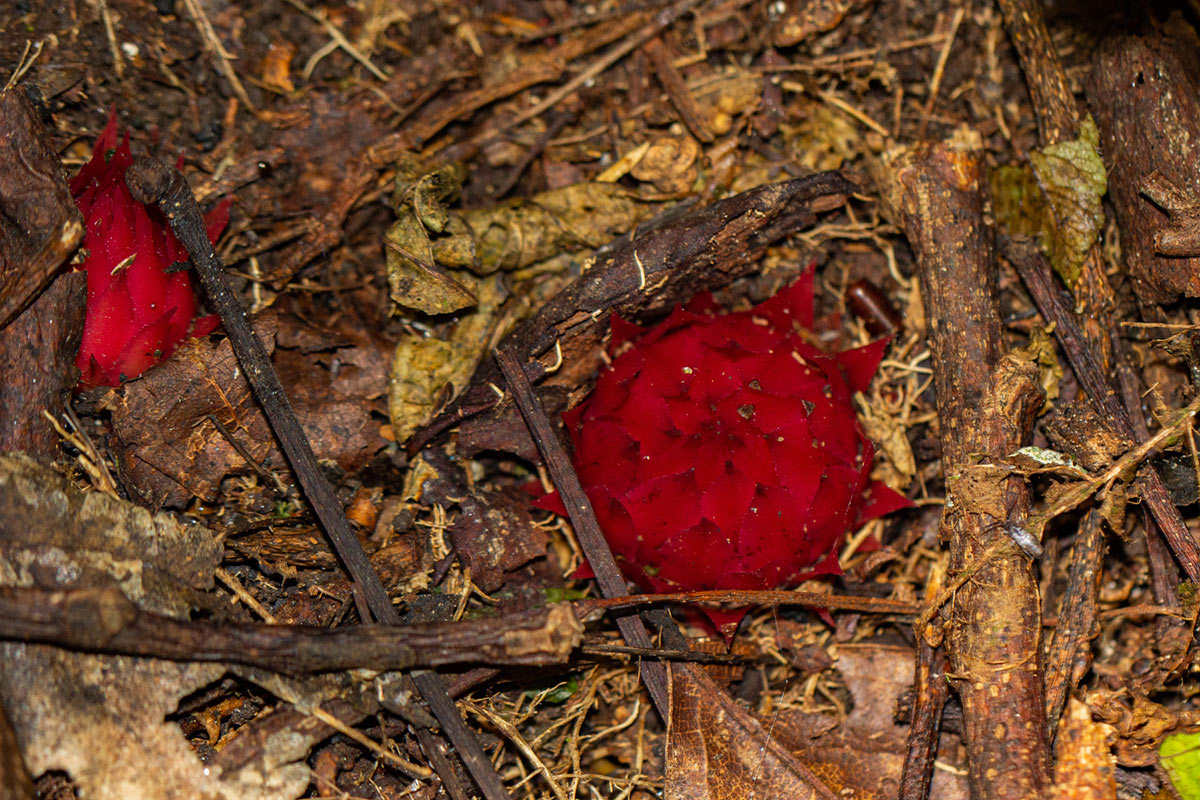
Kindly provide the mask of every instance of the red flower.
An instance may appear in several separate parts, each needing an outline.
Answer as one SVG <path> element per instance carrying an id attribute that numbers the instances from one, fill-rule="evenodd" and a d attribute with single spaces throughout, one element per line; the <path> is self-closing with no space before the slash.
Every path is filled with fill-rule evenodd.
<path id="1" fill-rule="evenodd" d="M 215 315 L 196 319 L 196 301 L 187 267 L 188 255 L 156 208 L 149 208 L 134 200 L 126 183 L 125 172 L 133 161 L 127 132 L 119 145 L 115 111 L 95 145 L 92 158 L 71 182 L 70 189 L 85 220 L 85 245 L 88 255 L 81 268 L 87 271 L 87 305 L 82 342 L 75 364 L 81 370 L 80 389 L 101 385 L 115 386 L 138 375 L 169 356 L 188 336 L 202 336 L 214 330 L 219 321 Z M 208 237 L 214 242 L 229 220 L 229 201 L 223 202 L 207 216 Z"/>
<path id="2" fill-rule="evenodd" d="M 707 295 L 648 331 L 614 317 L 611 352 L 617 354 L 590 397 L 563 416 L 575 448 L 574 464 L 612 549 L 627 578 L 648 590 L 658 592 L 722 589 L 764 590 L 791 586 L 816 575 L 840 572 L 837 557 L 845 532 L 863 522 L 909 504 L 906 499 L 869 477 L 875 450 L 857 422 L 851 395 L 868 387 L 888 340 L 837 354 L 826 353 L 809 344 L 814 291 L 811 270 L 793 285 L 748 312 L 721 314 Z M 736 623 L 745 612 L 708 612 L 715 623 Z M 553 511 L 562 507 L 553 495 L 540 503 Z"/>

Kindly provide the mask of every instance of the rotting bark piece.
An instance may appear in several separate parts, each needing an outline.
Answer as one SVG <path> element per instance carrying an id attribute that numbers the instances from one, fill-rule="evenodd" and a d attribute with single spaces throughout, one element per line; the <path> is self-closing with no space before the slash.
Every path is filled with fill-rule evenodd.
<path id="1" fill-rule="evenodd" d="M 9 800 L 35 800 L 35 792 L 32 778 L 24 761 L 20 746 L 6 712 L 0 706 L 0 793 Z"/>
<path id="2" fill-rule="evenodd" d="M 1114 732 L 1111 726 L 1093 721 L 1091 711 L 1085 703 L 1072 699 L 1056 743 L 1056 758 L 1055 781 L 1048 796 L 1049 800 L 1074 800 L 1087 797 L 1093 800 L 1116 800 L 1118 793 L 1116 777 L 1116 764 L 1107 741 Z"/>
<path id="3" fill-rule="evenodd" d="M 1086 84 L 1087 97 L 1100 130 L 1103 149 L 1110 167 L 1109 188 L 1120 226 L 1125 265 L 1139 299 L 1150 304 L 1172 302 L 1182 294 L 1191 297 L 1200 296 L 1200 258 L 1167 257 L 1156 254 L 1156 235 L 1170 223 L 1168 214 L 1143 193 L 1148 179 L 1154 173 L 1191 198 L 1200 195 L 1200 175 L 1194 167 L 1200 160 L 1200 59 L 1196 32 L 1176 18 L 1164 31 L 1144 36 L 1124 36 L 1105 40 L 1094 56 L 1092 73 Z"/>
<path id="4" fill-rule="evenodd" d="M 184 526 L 166 514 L 153 515 L 145 509 L 98 492 L 83 493 L 56 472 L 22 455 L 0 455 L 0 574 L 14 582 L 52 584 L 60 580 L 54 576 L 71 575 L 76 582 L 84 583 L 103 570 L 115 575 L 125 594 L 142 606 L 156 611 L 185 613 L 189 606 L 187 590 L 208 588 L 223 551 L 208 530 L 198 525 Z"/>
<path id="5" fill-rule="evenodd" d="M 1158 172 L 1154 172 L 1145 178 L 1142 188 L 1143 193 L 1168 215 L 1169 221 L 1155 233 L 1155 250 L 1162 256 L 1200 257 L 1200 199 L 1186 194 Z"/>
<path id="6" fill-rule="evenodd" d="M 553 372 L 548 383 L 576 387 L 590 382 L 600 365 L 600 343 L 612 312 L 638 323 L 649 322 L 703 290 L 719 287 L 749 272 L 770 243 L 814 223 L 818 212 L 840 206 L 856 187 L 837 173 L 826 172 L 790 181 L 757 187 L 696 210 L 683 205 L 641 227 L 634 238 L 622 237 L 598 253 L 592 267 L 508 335 L 500 345 L 523 362 L 529 379 L 536 381 Z M 484 359 L 468 387 L 448 409 L 415 434 L 409 444 L 410 453 L 422 449 L 436 434 L 496 404 L 497 396 L 492 387 L 502 382 L 491 359 Z"/>
<path id="7" fill-rule="evenodd" d="M 1102 470 L 1129 448 L 1131 443 L 1127 438 L 1119 435 L 1109 425 L 1105 425 L 1090 404 L 1077 400 L 1073 402 L 1059 402 L 1042 422 L 1043 431 L 1055 449 L 1069 454 L 1088 471 Z"/>
<path id="8" fill-rule="evenodd" d="M 1069 566 L 1068 583 L 1060 603 L 1059 624 L 1047 649 L 1046 667 L 1046 705 L 1049 729 L 1055 728 L 1071 691 L 1077 686 L 1092 665 L 1091 641 L 1099 633 L 1098 618 L 1098 603 L 1104 553 L 1106 549 L 1101 514 L 1093 509 L 1085 516 L 1068 559 Z"/>
<path id="9" fill-rule="evenodd" d="M 1026 443 L 1042 397 L 1032 361 L 1018 353 L 1005 354 L 995 291 L 995 267 L 989 232 L 983 218 L 982 160 L 977 150 L 934 143 L 888 156 L 894 169 L 906 234 L 917 256 L 922 296 L 930 323 L 929 335 L 943 438 L 943 471 L 949 476 L 983 458 L 1000 459 Z M 978 571 L 957 590 L 942 613 L 948 624 L 945 641 L 954 686 L 962 701 L 972 797 L 993 799 L 1034 797 L 1049 785 L 1049 749 L 1042 684 L 1039 598 L 1036 579 L 1029 559 L 1001 541 L 1005 535 L 988 515 L 968 512 L 963 501 L 949 505 L 942 521 L 942 536 L 950 548 L 952 576 L 970 568 Z M 1029 509 L 1028 489 L 1018 477 L 1003 481 L 1010 518 L 1022 519 Z"/>
<path id="10" fill-rule="evenodd" d="M 6 326 L 48 285 L 59 268 L 78 244 L 83 232 L 82 218 L 69 192 L 59 159 L 50 146 L 51 137 L 38 120 L 34 110 L 21 90 L 0 91 L 0 328 Z"/>
<path id="11" fill-rule="evenodd" d="M 86 796 L 108 800 L 139 797 L 178 798 L 201 796 L 228 797 L 218 790 L 215 776 L 206 775 L 182 736 L 162 719 L 178 706 L 178 699 L 220 676 L 224 668 L 218 665 L 183 665 L 152 660 L 87 655 L 29 643 L 0 642 L 0 699 L 9 715 L 26 762 L 36 775 L 49 770 L 66 770 Z M 182 525 L 174 519 L 97 492 L 83 493 L 58 473 L 20 454 L 0 456 L 0 574 L 5 584 L 50 585 L 68 580 L 78 587 L 118 587 L 144 610 L 186 616 L 196 589 L 209 588 L 223 549 L 205 527 Z M 100 631 L 84 622 L 81 633 L 95 637 Z"/>
<path id="12" fill-rule="evenodd" d="M 61 396 L 76 384 L 79 375 L 74 363 L 81 339 L 86 297 L 86 275 L 76 272 L 61 276 L 30 306 L 0 331 L 0 375 L 4 376 L 0 391 L 0 451 L 23 451 L 42 458 L 53 458 L 58 452 L 58 436 L 41 411 L 57 414 L 61 406 Z"/>

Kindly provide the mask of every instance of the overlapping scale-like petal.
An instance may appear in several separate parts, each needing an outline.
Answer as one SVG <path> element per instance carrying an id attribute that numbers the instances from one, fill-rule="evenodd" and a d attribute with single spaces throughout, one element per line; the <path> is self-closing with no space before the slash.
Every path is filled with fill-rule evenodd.
<path id="1" fill-rule="evenodd" d="M 612 361 L 585 402 L 563 416 L 575 448 L 575 464 L 612 548 L 628 578 L 651 591 L 780 588 L 837 569 L 837 550 L 849 527 L 909 504 L 903 497 L 868 478 L 875 449 L 858 424 L 851 395 L 866 388 L 887 346 L 885 341 L 833 355 L 814 346 L 812 272 L 750 311 L 722 315 L 707 294 L 676 310 L 660 325 L 647 330 L 614 319 Z M 709 611 L 714 624 L 736 624 L 742 612 Z"/>
<path id="2" fill-rule="evenodd" d="M 157 209 L 147 207 L 134 200 L 125 181 L 125 172 L 133 162 L 127 134 L 119 143 L 115 112 L 96 143 L 92 158 L 69 184 L 85 222 L 85 246 L 88 254 L 81 267 L 87 274 L 87 305 L 82 342 L 75 362 L 81 373 L 79 389 L 101 385 L 116 386 L 139 375 L 168 356 L 190 336 L 206 335 L 218 325 L 216 316 L 196 318 L 197 303 L 188 271 L 171 269 L 188 258 L 186 252 Z M 206 219 L 210 241 L 214 241 L 228 221 L 229 205 L 223 202 Z"/>

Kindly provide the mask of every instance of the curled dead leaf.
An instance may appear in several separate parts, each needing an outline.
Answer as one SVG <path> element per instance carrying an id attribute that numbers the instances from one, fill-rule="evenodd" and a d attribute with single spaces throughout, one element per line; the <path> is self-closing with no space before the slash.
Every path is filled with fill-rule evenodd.
<path id="1" fill-rule="evenodd" d="M 697 179 L 698 173 L 696 162 L 701 152 L 699 144 L 689 136 L 668 136 L 654 140 L 630 173 L 638 180 L 653 183 L 660 191 L 670 194 L 683 193 L 690 189 Z"/>

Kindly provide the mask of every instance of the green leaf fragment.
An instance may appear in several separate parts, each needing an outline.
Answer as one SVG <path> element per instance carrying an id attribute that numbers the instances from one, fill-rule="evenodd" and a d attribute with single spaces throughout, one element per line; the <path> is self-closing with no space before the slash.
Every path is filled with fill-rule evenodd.
<path id="1" fill-rule="evenodd" d="M 1013 235 L 1036 236 L 1055 270 L 1069 287 L 1074 288 L 1089 252 L 1099 237 L 1104 221 L 1101 199 L 1107 190 L 1106 172 L 1099 151 L 1098 129 L 1090 115 L 1081 122 L 1079 138 L 1058 143 L 1031 152 L 1029 165 L 1001 167 L 993 172 L 991 182 L 995 216 Z"/>
<path id="2" fill-rule="evenodd" d="M 1167 773 L 1176 791 L 1183 800 L 1200 800 L 1200 733 L 1182 733 L 1166 736 L 1160 747 L 1160 763 Z"/>

